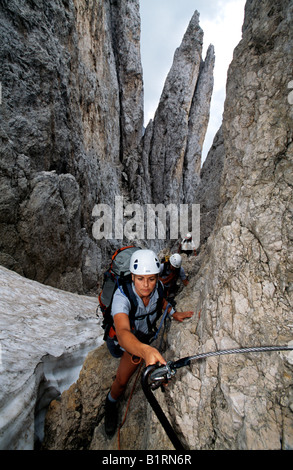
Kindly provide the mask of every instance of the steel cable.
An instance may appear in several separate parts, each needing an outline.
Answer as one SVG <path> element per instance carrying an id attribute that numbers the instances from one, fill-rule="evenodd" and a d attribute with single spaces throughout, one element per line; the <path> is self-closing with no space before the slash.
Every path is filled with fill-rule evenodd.
<path id="1" fill-rule="evenodd" d="M 196 360 L 203 359 L 208 357 L 215 356 L 230 354 L 245 353 L 250 353 L 270 351 L 288 351 L 293 350 L 293 345 L 292 347 L 288 346 L 260 346 L 258 347 L 254 347 L 238 348 L 223 350 L 215 351 L 204 353 L 199 354 L 180 359 L 172 363 L 171 367 L 177 369 L 181 367 L 189 365 L 191 360 Z"/>
<path id="2" fill-rule="evenodd" d="M 175 362 L 171 361 L 165 366 L 161 366 L 151 365 L 146 368 L 145 369 L 142 375 L 142 388 L 149 403 L 153 409 L 172 443 L 177 450 L 182 450 L 185 448 L 181 442 L 173 428 L 152 392 L 152 390 L 148 380 L 154 370 L 162 370 L 162 377 L 158 377 L 160 384 L 160 379 L 166 379 L 167 382 L 172 375 L 172 370 L 175 374 L 176 369 L 189 365 L 192 360 L 197 360 L 220 355 L 243 353 L 251 353 L 275 351 L 293 351 L 293 345 L 291 346 L 264 346 L 254 347 L 238 348 L 223 350 L 209 352 L 183 358 L 176 361 Z"/>

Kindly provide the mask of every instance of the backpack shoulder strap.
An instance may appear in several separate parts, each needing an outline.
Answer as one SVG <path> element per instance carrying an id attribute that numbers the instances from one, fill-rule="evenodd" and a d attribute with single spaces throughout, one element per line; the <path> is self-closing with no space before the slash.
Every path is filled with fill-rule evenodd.
<path id="1" fill-rule="evenodd" d="M 123 289 L 123 291 L 126 296 L 130 302 L 131 306 L 131 308 L 129 314 L 129 318 L 131 327 L 135 326 L 134 325 L 134 319 L 138 304 L 137 299 L 134 292 L 132 288 L 132 281 L 130 280 L 121 280 L 123 281 L 119 284 Z"/>
<path id="2" fill-rule="evenodd" d="M 164 287 L 162 282 L 160 281 L 158 281 L 158 286 L 157 284 L 158 292 L 158 297 L 156 309 L 157 313 L 157 319 L 161 316 L 162 312 L 164 296 Z"/>

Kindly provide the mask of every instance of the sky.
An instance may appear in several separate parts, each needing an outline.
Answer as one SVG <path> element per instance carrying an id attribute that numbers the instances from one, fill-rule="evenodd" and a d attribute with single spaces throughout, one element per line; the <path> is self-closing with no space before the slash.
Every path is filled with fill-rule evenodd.
<path id="1" fill-rule="evenodd" d="M 141 30 L 141 51 L 144 81 L 144 98 L 145 126 L 154 115 L 161 95 L 166 77 L 172 65 L 175 49 L 179 47 L 190 20 L 196 9 L 200 15 L 200 26 L 204 33 L 203 60 L 209 45 L 213 44 L 215 51 L 214 88 L 211 104 L 210 120 L 203 150 L 202 162 L 204 161 L 222 121 L 228 67 L 233 57 L 233 51 L 241 39 L 242 34 L 241 30 L 244 18 L 245 0 L 140 0 Z"/>

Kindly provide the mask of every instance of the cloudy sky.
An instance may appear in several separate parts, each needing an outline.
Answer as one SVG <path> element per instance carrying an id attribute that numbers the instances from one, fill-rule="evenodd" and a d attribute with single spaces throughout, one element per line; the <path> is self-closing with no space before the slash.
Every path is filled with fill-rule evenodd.
<path id="1" fill-rule="evenodd" d="M 203 151 L 203 161 L 211 145 L 214 137 L 221 124 L 222 118 L 227 72 L 228 67 L 232 59 L 234 49 L 241 39 L 241 31 L 244 15 L 245 0 L 140 0 L 141 26 L 141 50 L 144 80 L 145 108 L 145 126 L 153 116 L 158 104 L 165 80 L 172 64 L 174 52 L 181 42 L 190 20 L 196 9 L 200 15 L 200 25 L 204 33 L 203 59 L 209 44 L 214 44 L 216 60 L 214 74 L 214 90 L 212 100 L 210 122 Z"/>

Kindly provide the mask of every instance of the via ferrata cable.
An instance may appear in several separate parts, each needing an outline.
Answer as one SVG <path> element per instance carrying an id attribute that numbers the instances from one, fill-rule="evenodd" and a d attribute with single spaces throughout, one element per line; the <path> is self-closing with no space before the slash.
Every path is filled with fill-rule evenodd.
<path id="1" fill-rule="evenodd" d="M 254 347 L 238 348 L 223 350 L 208 352 L 186 357 L 175 361 L 170 361 L 165 365 L 150 365 L 143 370 L 141 381 L 143 390 L 147 399 L 162 425 L 176 450 L 184 450 L 184 447 L 155 397 L 153 391 L 165 383 L 166 384 L 176 373 L 177 369 L 190 365 L 191 361 L 203 359 L 213 356 L 217 356 L 231 354 L 237 354 L 280 351 L 289 351 L 293 350 L 293 345 L 291 346 L 264 346 Z"/>

